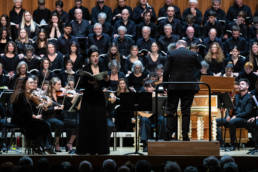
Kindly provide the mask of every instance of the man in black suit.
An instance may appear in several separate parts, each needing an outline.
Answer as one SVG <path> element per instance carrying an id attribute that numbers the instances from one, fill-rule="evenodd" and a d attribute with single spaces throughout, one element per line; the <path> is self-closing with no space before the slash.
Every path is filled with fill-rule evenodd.
<path id="1" fill-rule="evenodd" d="M 201 61 L 196 53 L 186 49 L 187 43 L 183 40 L 179 40 L 176 44 L 176 50 L 169 52 L 168 57 L 165 68 L 163 78 L 165 82 L 171 81 L 174 82 L 196 82 L 199 80 L 201 65 L 200 61 Z M 199 90 L 199 86 L 196 84 L 169 84 L 167 90 L 168 88 L 168 97 L 166 111 L 167 115 L 168 139 L 171 139 L 171 136 L 176 132 L 177 128 L 175 127 L 177 122 L 176 113 L 179 100 L 181 101 L 182 121 L 182 133 L 184 142 L 189 140 L 188 133 L 189 132 L 190 116 L 191 107 L 195 93 Z"/>

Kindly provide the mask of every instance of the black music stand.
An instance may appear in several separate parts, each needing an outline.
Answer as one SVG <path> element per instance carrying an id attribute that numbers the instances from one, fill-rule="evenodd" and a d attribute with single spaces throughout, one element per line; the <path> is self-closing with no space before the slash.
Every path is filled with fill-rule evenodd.
<path id="1" fill-rule="evenodd" d="M 7 141 L 7 128 L 8 124 L 7 120 L 8 112 L 7 114 L 8 110 L 8 105 L 10 100 L 11 94 L 14 92 L 9 90 L 5 90 L 0 93 L 0 102 L 2 103 L 3 107 L 4 113 L 3 115 L 5 119 L 4 122 L 2 130 L 2 137 L 3 141 L 1 150 L 3 150 L 3 152 L 8 152 Z"/>
<path id="2" fill-rule="evenodd" d="M 142 155 L 144 154 L 137 152 L 139 151 L 138 144 L 137 124 L 138 122 L 137 111 L 152 111 L 152 93 L 144 92 L 140 93 L 121 93 L 120 98 L 120 105 L 121 109 L 129 111 L 134 111 L 134 113 L 136 117 L 135 126 L 136 126 L 135 131 L 136 141 L 135 152 L 125 154 L 125 155 L 129 155 L 134 154 Z"/>

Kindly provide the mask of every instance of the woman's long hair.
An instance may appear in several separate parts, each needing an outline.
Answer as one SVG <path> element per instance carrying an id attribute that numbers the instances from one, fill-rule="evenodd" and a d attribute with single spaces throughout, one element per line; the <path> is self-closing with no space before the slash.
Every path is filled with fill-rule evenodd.
<path id="1" fill-rule="evenodd" d="M 10 100 L 11 102 L 12 103 L 13 103 L 17 101 L 20 94 L 25 94 L 26 81 L 28 80 L 28 77 L 24 77 L 26 78 L 18 79 L 15 85 L 14 92 L 11 96 Z"/>
<path id="2" fill-rule="evenodd" d="M 216 45 L 217 49 L 218 47 L 216 55 L 216 61 L 220 63 L 221 63 L 223 62 L 225 57 L 222 49 L 220 45 L 218 44 L 220 43 L 215 42 L 211 44 L 207 54 L 205 57 L 205 59 L 207 62 L 211 62 L 212 60 L 212 55 L 213 55 L 211 51 L 211 47 L 214 45 Z"/>
<path id="3" fill-rule="evenodd" d="M 254 42 L 251 47 L 249 55 L 249 61 L 254 64 L 257 64 L 258 59 L 255 59 L 255 55 L 253 51 L 252 52 L 252 47 L 256 45 L 257 47 L 258 45 L 258 43 L 256 42 Z"/>
<path id="4" fill-rule="evenodd" d="M 117 89 L 116 91 L 119 96 L 121 92 L 122 91 L 120 87 L 119 86 L 120 82 L 123 81 L 126 83 L 125 92 L 129 92 L 129 89 L 128 89 L 126 80 L 123 78 L 121 78 L 118 80 L 118 84 Z"/>
<path id="5" fill-rule="evenodd" d="M 6 44 L 5 49 L 4 51 L 6 55 L 8 52 L 8 48 L 9 44 L 12 44 L 14 47 L 14 51 L 13 52 L 16 56 L 18 51 L 18 50 L 15 42 L 11 41 L 10 41 Z"/>
<path id="6" fill-rule="evenodd" d="M 21 23 L 21 27 L 19 28 L 24 29 L 25 27 L 25 22 L 26 24 L 25 19 L 25 14 L 28 13 L 31 15 L 30 26 L 30 30 L 31 32 L 35 32 L 36 28 L 36 24 L 33 20 L 32 14 L 28 11 L 25 11 L 23 14 Z"/>
<path id="7" fill-rule="evenodd" d="M 108 56 L 109 63 L 112 59 L 113 61 L 112 57 L 115 57 L 116 61 L 120 63 L 120 54 L 118 50 L 118 47 L 114 44 L 112 44 L 109 49 L 107 54 Z M 111 50 L 114 46 L 117 50 L 116 54 L 114 56 L 111 54 Z"/>

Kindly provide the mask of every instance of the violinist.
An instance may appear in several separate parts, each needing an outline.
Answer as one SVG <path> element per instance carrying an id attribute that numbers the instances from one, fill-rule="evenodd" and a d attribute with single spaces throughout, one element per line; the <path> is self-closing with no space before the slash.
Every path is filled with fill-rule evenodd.
<path id="1" fill-rule="evenodd" d="M 35 147 L 33 148 L 35 152 L 40 154 L 44 153 L 40 150 L 45 149 L 48 153 L 54 153 L 50 148 L 49 140 L 51 137 L 51 132 L 49 126 L 46 122 L 46 121 L 36 118 L 33 115 L 32 107 L 33 95 L 32 97 L 31 92 L 33 89 L 33 85 L 34 81 L 32 77 L 27 77 L 20 80 L 19 79 L 19 83 L 11 97 L 11 102 L 13 106 L 13 113 L 14 111 L 13 121 L 17 126 L 23 128 L 25 133 L 27 134 L 27 137 L 39 140 L 38 145 L 34 145 Z"/>
<path id="2" fill-rule="evenodd" d="M 55 151 L 57 152 L 61 152 L 59 141 L 61 133 L 60 132 L 61 130 L 64 126 L 64 122 L 62 121 L 61 112 L 64 108 L 64 106 L 62 105 L 58 105 L 54 104 L 51 108 L 48 109 L 43 116 L 45 119 L 55 131 Z M 58 97 L 58 91 L 62 90 L 61 89 L 61 81 L 59 78 L 55 77 L 53 77 L 50 82 L 50 86 L 47 93 L 47 96 L 50 97 L 53 102 L 59 102 Z"/>
<path id="3" fill-rule="evenodd" d="M 64 88 L 66 89 L 65 91 L 66 97 L 64 103 L 64 109 L 62 112 L 64 119 L 63 118 L 65 128 L 67 128 L 68 134 L 71 137 L 66 145 L 66 151 L 67 149 L 68 153 L 73 154 L 74 152 L 72 148 L 74 142 L 76 138 L 77 132 L 77 126 L 79 122 L 78 115 L 78 111 L 70 111 L 71 106 L 73 106 L 74 102 L 77 106 L 77 104 L 76 100 L 79 98 L 79 94 L 75 91 L 74 85 L 75 85 L 73 77 L 69 77 L 68 79 L 67 86 Z"/>
<path id="4" fill-rule="evenodd" d="M 236 131 L 236 127 L 245 127 L 248 119 L 252 110 L 252 100 L 251 96 L 248 92 L 249 85 L 249 81 L 246 79 L 240 79 L 239 82 L 239 93 L 235 95 L 234 108 L 232 114 L 227 114 L 225 118 L 216 120 L 217 122 L 218 139 L 222 145 L 223 143 L 224 145 L 221 135 L 219 127 L 224 126 L 229 127 L 230 130 L 231 146 L 229 149 L 225 149 L 228 151 L 232 151 L 235 150 Z"/>

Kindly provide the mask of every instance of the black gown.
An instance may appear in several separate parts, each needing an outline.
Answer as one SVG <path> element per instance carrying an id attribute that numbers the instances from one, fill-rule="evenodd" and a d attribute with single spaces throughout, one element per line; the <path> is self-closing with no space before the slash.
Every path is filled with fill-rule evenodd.
<path id="1" fill-rule="evenodd" d="M 80 86 L 85 89 L 83 96 L 80 113 L 78 143 L 76 149 L 77 154 L 109 154 L 109 146 L 107 126 L 107 113 L 105 97 L 103 92 L 101 88 L 101 81 L 97 81 L 97 87 L 89 83 L 89 78 L 85 76 L 82 76 Z"/>

